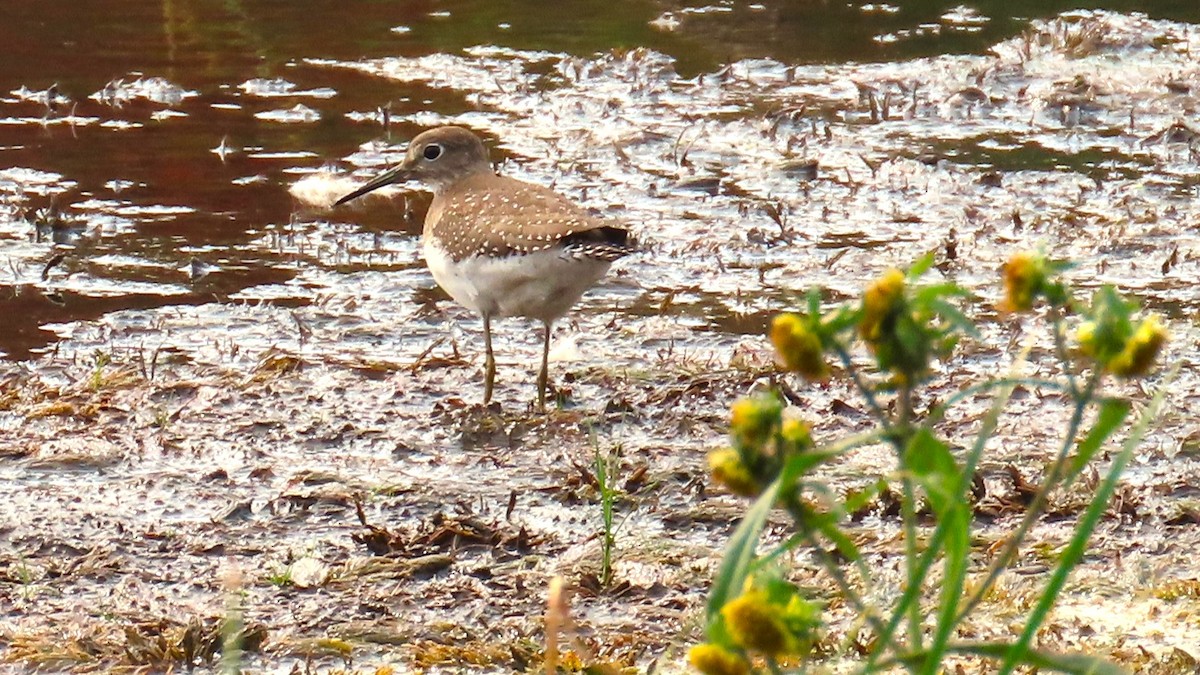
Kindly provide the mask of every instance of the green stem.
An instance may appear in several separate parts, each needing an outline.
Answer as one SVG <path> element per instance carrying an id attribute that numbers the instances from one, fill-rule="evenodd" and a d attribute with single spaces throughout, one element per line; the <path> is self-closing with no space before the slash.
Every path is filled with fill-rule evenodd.
<path id="1" fill-rule="evenodd" d="M 918 598 L 925 578 L 947 533 L 947 528 L 939 527 L 934 533 L 917 566 L 916 571 L 911 577 L 921 580 L 920 584 L 909 583 L 905 589 L 887 625 L 881 630 L 876 628 L 880 645 L 890 646 L 897 654 L 901 651 L 896 646 L 893 637 L 902 619 L 908 615 L 908 608 L 915 604 L 919 605 Z M 870 656 L 867 663 L 861 672 L 866 673 L 876 672 L 875 663 L 882 654 L 882 647 L 877 647 Z"/>
<path id="2" fill-rule="evenodd" d="M 887 626 L 879 635 L 879 642 L 884 645 L 889 644 L 902 618 L 919 596 L 919 591 L 937 554 L 942 548 L 951 524 L 947 521 L 939 521 L 915 569 L 909 575 L 918 582 L 905 589 Z M 1007 404 L 1018 381 L 1009 378 L 1008 388 L 1000 392 L 984 419 L 982 427 L 977 435 L 963 470 L 961 483 L 958 487 L 958 498 L 963 500 L 971 485 L 971 479 L 981 459 L 986 443 L 994 433 L 1000 416 Z M 882 649 L 876 649 L 870 655 L 862 673 L 875 672 L 877 663 L 882 654 Z M 947 632 L 946 636 L 935 636 L 935 646 L 943 644 L 949 635 L 944 626 L 939 626 L 940 630 Z M 949 623 L 951 628 L 959 622 L 955 619 Z"/>
<path id="3" fill-rule="evenodd" d="M 1061 654 L 1028 650 L 1024 658 L 1024 664 L 1033 667 L 1034 672 L 1057 672 L 1078 675 L 1125 675 L 1126 671 L 1122 668 L 1108 663 L 1099 658 L 1075 654 Z M 1011 647 L 1008 643 L 997 642 L 976 642 L 949 644 L 945 652 L 987 659 L 1002 659 Z M 913 652 L 898 655 L 879 664 L 878 671 L 888 671 L 902 665 L 913 666 L 926 662 L 931 656 L 930 652 Z"/>
<path id="4" fill-rule="evenodd" d="M 948 410 L 958 403 L 994 388 L 1005 386 L 1027 385 L 1044 389 L 1056 390 L 1070 395 L 1074 390 L 1058 382 L 1036 378 L 999 378 L 965 388 L 947 399 L 931 410 L 925 422 L 925 426 L 930 426 L 942 420 Z"/>
<path id="5" fill-rule="evenodd" d="M 1008 675 L 1025 658 L 1030 643 L 1047 617 L 1068 577 L 1083 555 L 1091 535 L 1107 507 L 1118 481 L 1151 422 L 1155 417 L 1164 400 L 1170 382 L 1178 371 L 1178 366 L 1168 378 L 1168 383 L 1161 387 L 1123 444 L 1119 453 L 1114 459 L 1108 473 L 1079 523 L 1050 580 L 1026 623 L 1018 640 L 1008 651 L 1000 670 L 1001 675 Z"/>
<path id="6" fill-rule="evenodd" d="M 905 451 L 912 434 L 912 386 L 906 382 L 901 388 L 898 398 L 898 418 L 897 431 L 893 439 L 900 461 L 903 497 L 901 507 L 904 535 L 905 569 L 908 573 L 907 583 L 918 587 L 918 600 L 910 605 L 908 613 L 908 627 L 910 647 L 920 650 L 923 643 L 921 605 L 919 598 L 922 579 L 915 578 L 912 573 L 916 569 L 918 557 L 916 495 Z"/>
<path id="7" fill-rule="evenodd" d="M 1068 382 L 1069 389 L 1074 392 L 1078 391 L 1075 373 L 1072 368 L 1063 328 L 1063 317 L 1058 308 L 1051 306 L 1049 310 L 1056 353 Z"/>
<path id="8" fill-rule="evenodd" d="M 990 567 L 984 579 L 960 610 L 956 619 L 956 623 L 962 620 L 975 609 L 1011 562 L 1028 531 L 1038 520 L 1050 494 L 1061 480 L 1063 469 L 1074 443 L 1086 409 L 1100 380 L 1100 374 L 1097 368 L 1091 375 L 1082 392 L 1073 392 L 1075 406 L 1060 450 L 1029 505 L 1022 520 Z"/>
<path id="9" fill-rule="evenodd" d="M 877 634 L 883 634 L 884 625 L 873 609 L 868 606 L 850 584 L 838 563 L 832 559 L 821 546 L 807 520 L 804 507 L 793 494 L 787 500 L 785 506 L 800 531 L 796 536 L 801 537 L 818 563 L 833 580 L 843 598 L 854 608 L 855 612 L 866 620 Z M 900 650 L 900 645 L 892 642 L 888 645 L 896 650 Z"/>
<path id="10" fill-rule="evenodd" d="M 956 618 L 958 602 L 961 598 L 969 567 L 970 547 L 969 539 L 971 512 L 967 502 L 967 495 L 973 484 L 973 479 L 987 442 L 994 434 L 999 418 L 1009 401 L 1015 385 L 1010 385 L 999 392 L 983 422 L 964 464 L 955 493 L 957 503 L 962 505 L 960 509 L 946 514 L 939 520 L 935 540 L 930 542 L 930 548 L 936 551 L 945 551 L 944 575 L 942 581 L 942 600 L 929 652 L 931 656 L 923 665 L 922 675 L 931 675 L 937 672 L 951 636 L 959 622 Z M 962 540 L 956 545 L 948 545 L 943 549 L 942 541 L 956 530 Z M 922 568 L 920 578 L 923 582 L 928 566 Z M 956 521 L 951 517 L 956 514 L 964 520 Z"/>
<path id="11" fill-rule="evenodd" d="M 911 480 L 906 470 L 902 478 L 903 497 L 902 502 L 902 514 L 905 543 L 905 569 L 910 571 L 907 581 L 909 586 L 916 585 L 918 589 L 917 600 L 910 605 L 908 613 L 908 628 L 910 645 L 916 649 L 920 649 L 922 641 L 920 590 L 922 584 L 914 584 L 915 578 L 910 574 L 917 566 L 917 560 L 915 494 Z"/>
<path id="12" fill-rule="evenodd" d="M 885 430 L 887 436 L 891 436 L 892 428 L 890 419 L 886 412 L 878 402 L 873 392 L 862 379 L 849 354 L 841 343 L 835 342 L 834 350 L 837 354 L 855 386 Z"/>

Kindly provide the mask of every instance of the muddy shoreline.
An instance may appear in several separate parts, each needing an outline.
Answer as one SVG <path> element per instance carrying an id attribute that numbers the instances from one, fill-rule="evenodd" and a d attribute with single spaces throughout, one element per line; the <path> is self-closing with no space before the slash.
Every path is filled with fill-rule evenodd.
<path id="1" fill-rule="evenodd" d="M 1165 316 L 1173 334 L 1167 362 L 1183 364 L 1166 406 L 1044 632 L 1042 647 L 1102 654 L 1139 672 L 1178 673 L 1196 665 L 1200 459 L 1197 377 L 1195 117 L 1200 33 L 1185 24 L 1115 14 L 1078 12 L 1044 23 L 980 56 L 947 56 L 892 63 L 795 66 L 758 58 L 692 77 L 679 76 L 670 57 L 650 50 L 615 51 L 592 58 L 486 47 L 450 54 L 359 61 L 311 60 L 304 67 L 420 88 L 470 103 L 463 113 L 401 112 L 390 120 L 394 133 L 347 155 L 337 169 L 298 163 L 290 184 L 269 186 L 294 204 L 290 222 L 242 224 L 235 244 L 211 257 L 215 272 L 174 282 L 180 290 L 221 301 L 157 306 L 44 326 L 59 339 L 36 359 L 0 362 L 0 658 L 3 669 L 90 672 L 179 670 L 210 655 L 221 617 L 244 613 L 248 672 L 343 668 L 351 672 L 520 672 L 540 664 L 546 589 L 556 574 L 569 581 L 582 642 L 604 662 L 674 673 L 700 634 L 704 595 L 743 503 L 708 484 L 704 453 L 724 443 L 729 404 L 748 391 L 779 381 L 762 330 L 772 313 L 794 306 L 810 286 L 823 286 L 829 303 L 855 298 L 874 273 L 934 250 L 937 274 L 971 289 L 982 336 L 939 365 L 926 405 L 1005 369 L 1028 343 L 1035 358 L 1049 343 L 1039 323 L 998 314 L 999 264 L 1016 248 L 1039 247 L 1079 263 L 1069 276 L 1083 290 L 1109 282 Z M 479 408 L 482 357 L 478 320 L 434 290 L 412 231 L 427 201 L 420 195 L 375 199 L 354 211 L 328 211 L 330 200 L 403 146 L 411 131 L 450 121 L 487 134 L 504 173 L 549 185 L 634 228 L 645 252 L 619 265 L 556 331 L 552 371 L 563 408 L 545 415 L 532 412 L 538 332 L 520 320 L 499 322 L 497 408 Z M 1031 480 L 1051 455 L 1064 404 L 1047 391 L 1020 391 L 982 467 L 990 492 L 1000 498 L 1017 489 L 1008 467 Z M 969 629 L 979 637 L 1007 635 L 1032 601 L 1080 506 L 1067 499 Z M 819 441 L 861 429 L 867 417 L 844 382 L 815 387 L 786 380 Z M 39 278 L 48 248 L 12 248 L 21 293 L 81 293 L 95 278 L 88 266 L 138 268 L 131 259 L 77 259 Z M 882 508 L 865 515 L 854 531 L 882 594 L 898 592 L 899 520 Z M 599 495 L 590 469 L 597 455 L 615 457 L 618 519 L 614 586 L 600 587 Z M 847 490 L 892 470 L 885 448 L 864 448 L 829 473 L 831 483 Z M 271 252 L 287 271 L 248 285 L 226 285 L 238 246 Z M 833 609 L 821 665 L 842 673 L 854 656 L 840 649 L 850 615 Z M 938 430 L 954 441 L 969 436 L 989 403 L 967 400 Z M 979 516 L 979 565 L 1016 518 L 1002 509 Z M 816 566 L 802 555 L 793 560 L 797 582 L 822 587 Z M 83 237 L 108 236 L 126 226 L 84 218 Z M 1158 380 L 1121 391 L 1144 406 Z M 6 231 L 31 226 L 5 211 Z M 379 124 L 364 107 L 356 124 Z"/>

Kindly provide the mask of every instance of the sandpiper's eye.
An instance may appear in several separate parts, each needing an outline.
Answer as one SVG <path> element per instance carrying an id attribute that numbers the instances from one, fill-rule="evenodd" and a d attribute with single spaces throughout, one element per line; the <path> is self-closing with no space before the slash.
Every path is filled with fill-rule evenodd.
<path id="1" fill-rule="evenodd" d="M 431 161 L 439 158 L 443 151 L 442 146 L 435 143 L 426 146 L 423 150 L 423 154 L 424 158 Z"/>

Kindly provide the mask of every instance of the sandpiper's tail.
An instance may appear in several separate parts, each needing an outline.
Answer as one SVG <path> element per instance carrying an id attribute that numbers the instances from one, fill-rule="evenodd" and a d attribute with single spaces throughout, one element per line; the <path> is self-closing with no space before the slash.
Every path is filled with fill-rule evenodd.
<path id="1" fill-rule="evenodd" d="M 624 228 L 613 226 L 604 226 L 575 233 L 562 238 L 559 243 L 572 257 L 597 259 L 611 262 L 637 251 L 636 242 Z"/>

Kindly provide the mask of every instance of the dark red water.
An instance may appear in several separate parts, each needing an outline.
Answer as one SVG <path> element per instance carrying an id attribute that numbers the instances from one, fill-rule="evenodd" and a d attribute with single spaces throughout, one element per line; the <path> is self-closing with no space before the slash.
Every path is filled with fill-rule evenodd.
<path id="1" fill-rule="evenodd" d="M 0 93 L 0 169 L 28 169 L 54 174 L 42 188 L 0 176 L 0 250 L 8 253 L 8 268 L 0 273 L 0 312 L 7 318 L 0 333 L 0 351 L 18 360 L 50 346 L 54 338 L 44 325 L 93 318 L 117 309 L 220 302 L 241 290 L 291 279 L 297 266 L 288 256 L 262 244 L 265 232 L 284 232 L 298 207 L 286 190 L 298 170 L 339 161 L 367 140 L 385 135 L 381 126 L 348 120 L 344 114 L 389 105 L 395 116 L 425 110 L 451 116 L 471 107 L 462 96 L 420 87 L 404 87 L 350 71 L 307 65 L 309 58 L 346 60 L 450 52 L 481 43 L 584 54 L 644 46 L 673 55 L 681 75 L 711 71 L 734 59 L 761 56 L 792 63 L 887 60 L 954 51 L 979 51 L 1025 26 L 1025 17 L 1049 15 L 1070 7 L 1070 2 L 978 2 L 974 6 L 989 19 L 970 31 L 952 31 L 888 43 L 875 37 L 940 19 L 952 2 L 909 2 L 876 11 L 834 2 L 763 2 L 760 6 L 658 2 L 559 1 L 550 13 L 539 3 L 480 0 L 452 2 L 126 1 L 4 4 L 0 10 L 0 92 L 52 90 L 64 99 L 55 105 Z M 176 102 L 96 100 L 110 83 L 126 84 L 156 76 L 193 95 Z M 1192 0 L 1093 3 L 1180 20 L 1200 21 L 1200 6 Z M 301 90 L 331 88 L 336 96 L 249 97 L 238 85 L 252 78 L 285 78 Z M 350 217 L 337 213 L 325 215 L 371 231 L 414 232 L 415 225 L 384 209 L 367 209 Z M 53 218 L 51 211 L 82 232 L 65 249 L 38 235 L 35 223 Z M 320 113 L 320 121 L 290 124 L 262 120 L 255 113 L 289 108 L 300 103 Z M 650 22 L 669 12 L 685 23 L 682 31 L 657 30 Z M 183 268 L 194 261 L 212 266 L 213 273 L 191 281 Z M 186 211 L 161 217 L 137 208 L 186 207 Z M 390 130 L 397 141 L 409 137 L 418 128 L 399 125 Z M 224 144 L 238 151 L 223 158 L 212 150 Z M 89 123 L 62 123 L 68 117 L 95 118 Z M 43 266 L 61 256 L 42 280 Z M 85 205 L 93 199 L 107 200 L 98 208 Z M 133 128 L 114 128 L 112 122 L 133 123 Z M 117 192 L 110 181 L 129 182 Z M 122 217 L 115 227 L 104 218 Z"/>

